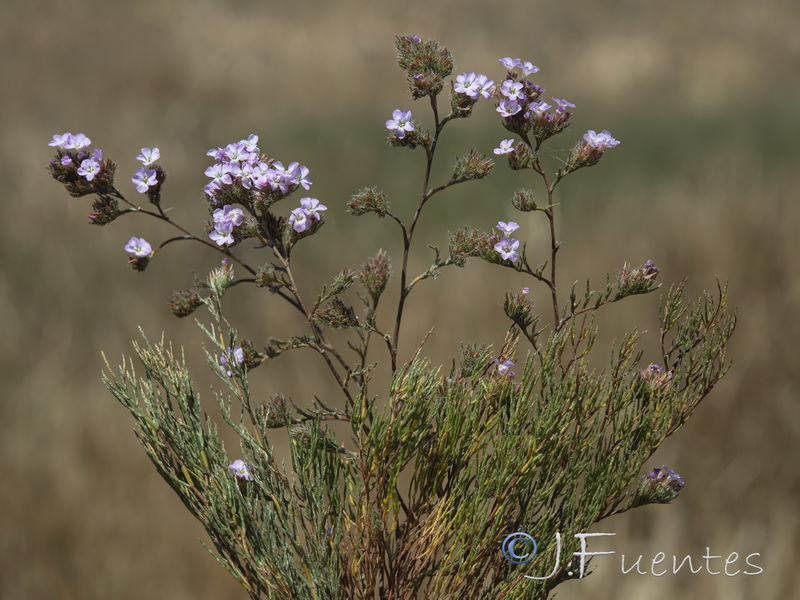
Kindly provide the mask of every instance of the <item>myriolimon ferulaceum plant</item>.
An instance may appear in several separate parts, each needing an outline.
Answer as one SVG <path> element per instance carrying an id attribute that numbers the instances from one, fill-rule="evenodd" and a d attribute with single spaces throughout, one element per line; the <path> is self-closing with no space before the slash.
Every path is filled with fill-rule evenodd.
<path id="1" fill-rule="evenodd" d="M 208 416 L 183 361 L 164 340 L 133 342 L 140 367 L 126 357 L 118 369 L 108 367 L 103 382 L 135 420 L 138 437 L 155 468 L 207 531 L 217 560 L 239 581 L 251 599 L 544 599 L 561 582 L 577 577 L 573 556 L 578 542 L 565 534 L 560 554 L 554 540 L 559 532 L 583 532 L 605 518 L 647 503 L 670 503 L 683 486 L 682 478 L 664 466 L 640 477 L 643 467 L 665 439 L 682 426 L 727 370 L 726 346 L 735 326 L 723 286 L 693 302 L 683 299 L 683 284 L 674 285 L 657 304 L 659 355 L 644 369 L 637 330 L 612 345 L 605 370 L 590 365 L 597 333 L 592 314 L 604 306 L 656 290 L 659 270 L 650 260 L 638 267 L 623 265 L 598 289 L 558 282 L 555 189 L 564 178 L 595 163 L 619 142 L 607 131 L 587 131 L 555 171 L 546 166 L 541 145 L 568 128 L 574 104 L 551 96 L 530 80 L 539 69 L 529 62 L 503 57 L 503 82 L 470 72 L 453 75 L 452 53 L 435 41 L 399 35 L 395 45 L 413 100 L 426 100 L 432 112 L 427 128 L 406 109 L 396 109 L 386 123 L 389 144 L 423 154 L 422 193 L 393 205 L 377 186 L 362 187 L 345 203 L 305 196 L 290 204 L 283 200 L 310 190 L 309 170 L 295 161 L 285 165 L 261 151 L 255 135 L 212 151 L 204 202 L 210 216 L 205 232 L 195 233 L 173 220 L 161 201 L 166 177 L 158 148 L 142 148 L 133 182 L 139 195 L 125 195 L 115 185 L 116 164 L 82 134 L 54 135 L 50 173 L 75 197 L 95 195 L 88 221 L 101 226 L 133 213 L 164 221 L 176 234 L 155 245 L 134 235 L 124 247 L 132 267 L 141 272 L 169 245 L 182 240 L 202 244 L 223 254 L 223 261 L 191 287 L 174 292 L 168 305 L 179 318 L 206 307 L 207 361 L 221 383 L 215 397 L 225 423 L 240 437 L 240 447 L 229 453 L 220 440 L 218 425 Z M 432 170 L 445 126 L 470 116 L 478 103 L 492 102 L 509 136 L 493 152 L 514 170 L 532 174 L 542 190 L 518 189 L 509 203 L 521 216 L 543 215 L 550 239 L 540 263 L 519 235 L 525 228 L 501 213 L 493 232 L 459 228 L 450 233 L 447 256 L 435 248 L 431 266 L 419 273 L 409 272 L 409 257 L 418 245 L 417 225 L 429 201 L 451 187 L 487 177 L 496 165 L 474 149 L 456 158 L 450 177 L 439 181 Z M 505 295 L 504 310 L 511 322 L 500 348 L 464 342 L 451 370 L 433 366 L 422 354 L 424 339 L 413 347 L 399 346 L 407 305 L 415 287 L 450 266 L 464 267 L 472 257 L 525 274 L 546 293 L 547 316 L 535 313 L 530 286 Z M 301 294 L 292 260 L 295 249 L 343 209 L 353 215 L 376 214 L 398 232 L 404 252 L 393 260 L 380 248 L 359 267 L 345 267 L 313 297 Z M 248 284 L 302 315 L 305 330 L 287 339 L 252 340 L 239 335 L 222 313 L 227 289 Z M 247 373 L 301 347 L 312 350 L 330 376 L 330 397 L 295 400 L 283 390 L 251 390 Z M 512 563 L 501 550 L 506 535 L 522 530 L 539 540 L 522 565 Z M 291 466 L 278 465 L 270 437 L 275 429 L 289 430 Z M 261 249 L 264 263 L 251 265 L 233 251 L 243 243 Z M 332 328 L 350 332 L 346 350 L 339 350 L 328 337 Z M 381 303 L 394 269 L 399 287 L 397 301 Z M 339 440 L 328 426 L 332 420 L 348 423 L 350 434 Z M 382 369 L 392 376 L 388 389 L 369 385 Z M 530 579 L 555 562 L 556 568 L 548 579 Z"/>

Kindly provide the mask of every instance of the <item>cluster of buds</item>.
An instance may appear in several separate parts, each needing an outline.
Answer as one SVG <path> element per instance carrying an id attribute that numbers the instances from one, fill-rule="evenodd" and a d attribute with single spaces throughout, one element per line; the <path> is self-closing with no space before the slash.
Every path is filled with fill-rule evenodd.
<path id="1" fill-rule="evenodd" d="M 361 266 L 359 277 L 360 281 L 367 293 L 373 301 L 373 305 L 377 304 L 378 300 L 385 290 L 391 274 L 391 270 L 389 257 L 383 250 L 379 250 L 376 255 L 371 258 Z"/>
<path id="2" fill-rule="evenodd" d="M 66 133 L 59 135 L 54 135 L 48 145 L 56 149 L 56 154 L 49 164 L 50 173 L 55 179 L 64 185 L 70 195 L 74 197 L 79 197 L 94 193 L 101 194 L 111 194 L 114 190 L 114 174 L 116 166 L 110 159 L 104 159 L 102 150 L 96 149 L 90 151 L 91 139 L 81 133 L 75 134 Z"/>
<path id="3" fill-rule="evenodd" d="M 462 267 L 466 264 L 466 259 L 470 257 L 479 257 L 492 263 L 497 254 L 493 247 L 498 238 L 487 234 L 476 229 L 470 230 L 462 230 L 451 233 L 449 239 L 449 260 L 457 266 Z"/>
<path id="4" fill-rule="evenodd" d="M 381 219 L 385 217 L 389 211 L 389 206 L 384 192 L 374 187 L 364 187 L 351 197 L 347 205 L 347 210 L 351 215 L 359 216 L 369 213 L 374 213 Z"/>
<path id="5" fill-rule="evenodd" d="M 440 93 L 443 88 L 444 81 L 452 72 L 454 63 L 452 55 L 449 50 L 434 40 L 424 42 L 419 36 L 411 35 L 398 36 L 395 45 L 398 55 L 398 64 L 406 73 L 407 78 L 412 98 L 416 99 L 428 96 L 433 97 Z"/>
<path id="6" fill-rule="evenodd" d="M 264 428 L 280 428 L 288 426 L 294 422 L 289 409 L 290 400 L 284 394 L 273 394 L 270 398 L 261 405 L 259 416 L 262 420 Z"/>
<path id="7" fill-rule="evenodd" d="M 583 167 L 593 166 L 598 163 L 606 149 L 616 147 L 620 142 L 611 136 L 610 131 L 604 130 L 598 133 L 593 130 L 589 130 L 583 137 L 583 141 L 573 149 L 568 162 L 566 172 L 571 172 Z"/>
<path id="8" fill-rule="evenodd" d="M 195 289 L 189 289 L 187 290 L 177 290 L 172 293 L 168 302 L 168 306 L 174 315 L 180 318 L 187 317 L 203 304 L 203 300 Z"/>
<path id="9" fill-rule="evenodd" d="M 459 183 L 471 180 L 476 180 L 484 178 L 488 176 L 495 166 L 492 160 L 473 149 L 468 155 L 462 157 L 458 157 L 455 164 L 451 181 L 453 183 Z"/>
<path id="10" fill-rule="evenodd" d="M 658 287 L 655 281 L 660 271 L 653 262 L 652 260 L 648 260 L 644 265 L 633 268 L 626 262 L 618 273 L 617 290 L 615 298 L 617 300 L 628 296 L 650 292 Z"/>
<path id="11" fill-rule="evenodd" d="M 665 504 L 669 503 L 676 499 L 684 485 L 682 477 L 664 465 L 660 468 L 655 468 L 649 473 L 641 477 L 637 487 L 626 506 L 626 510 L 640 506 L 654 503 Z"/>
<path id="12" fill-rule="evenodd" d="M 654 386 L 663 386 L 670 382 L 673 376 L 673 371 L 668 371 L 659 365 L 655 364 L 651 364 L 641 372 L 641 377 Z"/>
<path id="13" fill-rule="evenodd" d="M 514 222 L 507 222 L 499 221 L 495 227 L 504 235 L 498 240 L 496 235 L 492 238 L 497 241 L 494 244 L 494 249 L 504 261 L 516 262 L 520 259 L 520 255 L 518 251 L 520 244 L 520 240 L 516 239 L 510 238 L 511 234 L 519 228 L 518 224 Z"/>

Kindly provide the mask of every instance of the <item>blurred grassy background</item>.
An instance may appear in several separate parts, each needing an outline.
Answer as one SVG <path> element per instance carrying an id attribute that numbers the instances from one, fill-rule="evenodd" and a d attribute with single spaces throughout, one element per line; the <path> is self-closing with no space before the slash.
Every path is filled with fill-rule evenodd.
<path id="1" fill-rule="evenodd" d="M 423 105 L 413 106 L 394 60 L 393 36 L 400 32 L 438 38 L 455 52 L 458 68 L 502 77 L 497 58 L 509 55 L 532 59 L 542 70 L 538 79 L 551 93 L 577 103 L 572 130 L 550 144 L 556 162 L 585 129 L 608 129 L 623 142 L 595 168 L 577 173 L 561 187 L 562 283 L 589 276 L 597 284 L 624 262 L 656 261 L 666 285 L 688 274 L 692 294 L 726 279 L 741 320 L 731 351 L 735 367 L 690 423 L 655 456 L 651 466 L 671 465 L 688 483 L 676 505 L 647 507 L 600 526 L 619 535 L 605 547 L 629 554 L 693 554 L 762 553 L 763 576 L 620 575 L 618 557 L 599 561 L 591 579 L 562 586 L 560 598 L 789 598 L 795 594 L 800 545 L 798 443 L 800 424 L 798 401 L 799 208 L 797 204 L 800 112 L 800 5 L 793 0 L 759 2 L 512 1 L 292 2 L 181 0 L 114 3 L 5 0 L 0 6 L 0 119 L 5 140 L 0 150 L 0 182 L 8 212 L 0 241 L 0 318 L 4 342 L 0 349 L 0 597 L 12 599 L 244 598 L 244 594 L 196 540 L 204 534 L 156 474 L 135 441 L 128 416 L 100 384 L 101 349 L 116 363 L 142 325 L 153 338 L 161 333 L 189 350 L 191 364 L 201 373 L 200 338 L 191 319 L 176 321 L 164 305 L 168 293 L 218 262 L 205 249 L 175 245 L 143 275 L 129 270 L 121 248 L 131 234 L 158 240 L 167 230 L 130 217 L 101 229 L 84 225 L 89 201 L 71 199 L 45 173 L 51 134 L 82 131 L 118 163 L 123 190 L 141 146 L 159 146 L 170 177 L 164 192 L 177 220 L 199 230 L 204 216 L 200 201 L 206 150 L 257 132 L 266 153 L 310 166 L 314 195 L 330 207 L 326 227 L 296 257 L 304 266 L 310 291 L 342 266 L 356 264 L 380 247 L 396 250 L 391 224 L 344 214 L 347 196 L 362 185 L 381 185 L 401 212 L 410 208 L 420 178 L 420 156 L 384 145 L 383 122 L 394 107 L 413 108 L 418 118 L 428 118 Z M 448 364 L 462 339 L 497 344 L 503 340 L 502 294 L 525 283 L 505 272 L 476 263 L 420 286 L 411 300 L 405 350 L 436 322 L 427 350 L 436 363 Z M 508 200 L 514 187 L 534 185 L 501 165 L 489 180 L 456 188 L 433 203 L 422 228 L 413 271 L 429 264 L 425 243 L 443 244 L 445 228 L 484 227 L 515 216 Z M 230 293 L 235 325 L 255 341 L 297 329 L 276 299 L 240 288 Z M 290 392 L 301 403 L 313 393 L 330 395 L 330 381 L 307 377 L 318 366 L 300 354 L 253 373 L 258 389 Z M 475 147 L 488 153 L 505 134 L 487 103 L 472 121 L 454 123 L 441 150 L 442 175 L 450 167 L 453 154 Z M 655 297 L 634 299 L 603 319 L 606 343 L 632 325 L 655 327 Z M 530 248 L 545 248 L 544 224 L 522 216 Z M 546 308 L 546 295 L 532 286 Z"/>

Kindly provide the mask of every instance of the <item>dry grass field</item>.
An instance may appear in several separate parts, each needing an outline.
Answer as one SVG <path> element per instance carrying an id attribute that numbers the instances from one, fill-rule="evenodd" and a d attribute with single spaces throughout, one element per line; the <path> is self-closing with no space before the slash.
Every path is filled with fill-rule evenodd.
<path id="1" fill-rule="evenodd" d="M 364 185 L 380 185 L 401 213 L 418 189 L 421 158 L 385 145 L 383 123 L 393 108 L 412 108 L 425 120 L 424 106 L 413 106 L 394 60 L 393 35 L 407 32 L 440 39 L 454 52 L 458 68 L 502 76 L 497 57 L 528 57 L 541 68 L 539 81 L 553 94 L 577 104 L 572 129 L 551 144 L 551 161 L 558 161 L 585 130 L 608 128 L 622 143 L 596 167 L 571 176 L 559 193 L 562 282 L 588 278 L 597 284 L 624 262 L 656 261 L 665 285 L 687 276 L 692 294 L 727 280 L 741 319 L 730 350 L 735 366 L 689 424 L 661 449 L 650 466 L 670 465 L 688 484 L 673 506 L 648 506 L 601 525 L 618 536 L 607 547 L 625 555 L 761 553 L 762 576 L 620 574 L 619 556 L 598 560 L 593 576 L 559 587 L 559 598 L 783 600 L 797 596 L 800 541 L 798 445 L 800 441 L 800 203 L 800 33 L 800 6 L 795 0 L 634 2 L 472 0 L 394 3 L 228 0 L 101 1 L 5 0 L 0 5 L 0 192 L 5 210 L 0 253 L 0 599 L 237 599 L 246 596 L 197 541 L 204 535 L 149 464 L 134 437 L 128 417 L 101 384 L 102 350 L 116 363 L 142 328 L 184 346 L 204 390 L 213 380 L 204 374 L 200 335 L 191 319 L 174 319 L 164 304 L 170 292 L 217 262 L 215 254 L 176 244 L 143 274 L 128 269 L 122 247 L 132 234 L 157 239 L 167 230 L 130 216 L 102 229 L 86 226 L 87 199 L 71 199 L 45 172 L 51 134 L 82 131 L 118 163 L 123 190 L 141 146 L 159 146 L 169 177 L 164 193 L 176 219 L 199 231 L 205 216 L 201 199 L 208 149 L 257 133 L 266 153 L 310 167 L 314 195 L 330 207 L 325 228 L 297 256 L 309 290 L 380 248 L 399 249 L 390 225 L 368 217 L 356 219 L 343 211 L 350 193 Z M 438 364 L 449 364 L 461 340 L 500 344 L 504 326 L 502 293 L 525 284 L 505 271 L 476 263 L 424 283 L 412 299 L 404 352 L 436 322 L 427 350 Z M 444 193 L 426 216 L 414 269 L 428 265 L 427 243 L 443 245 L 447 228 L 484 227 L 512 216 L 509 198 L 515 187 L 534 185 L 501 165 L 488 180 Z M 255 340 L 290 333 L 297 324 L 272 297 L 238 287 L 230 294 L 235 326 Z M 258 390 L 288 392 L 301 404 L 313 394 L 330 395 L 330 384 L 311 357 L 299 355 L 252 374 Z M 449 169 L 453 155 L 473 147 L 488 153 L 506 135 L 487 103 L 471 121 L 456 123 L 442 148 L 441 173 Z M 643 297 L 610 309 L 601 321 L 604 345 L 631 327 L 656 327 L 657 298 Z M 526 215 L 529 249 L 546 246 L 543 224 Z"/>

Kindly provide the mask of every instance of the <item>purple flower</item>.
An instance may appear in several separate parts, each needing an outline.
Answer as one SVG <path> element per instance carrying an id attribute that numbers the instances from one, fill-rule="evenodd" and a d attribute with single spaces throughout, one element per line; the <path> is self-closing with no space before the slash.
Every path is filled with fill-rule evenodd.
<path id="1" fill-rule="evenodd" d="M 494 153 L 498 155 L 510 153 L 514 151 L 514 139 L 505 139 L 500 142 L 499 147 L 494 149 Z"/>
<path id="2" fill-rule="evenodd" d="M 150 255 L 152 251 L 151 245 L 143 238 L 131 237 L 124 249 L 127 252 L 137 257 L 145 257 Z"/>
<path id="3" fill-rule="evenodd" d="M 299 200 L 302 208 L 306 213 L 309 218 L 313 217 L 315 219 L 320 221 L 321 217 L 320 212 L 327 210 L 327 206 L 323 205 L 316 199 L 306 197 Z"/>
<path id="4" fill-rule="evenodd" d="M 226 376 L 231 378 L 232 372 L 230 369 L 230 362 L 229 357 L 231 354 L 231 349 L 227 347 L 225 353 L 221 354 L 219 358 L 220 363 L 224 369 Z M 244 353 L 242 348 L 238 346 L 233 348 L 232 357 L 237 364 L 242 364 L 244 361 Z"/>
<path id="5" fill-rule="evenodd" d="M 469 73 L 462 73 L 457 76 L 454 88 L 454 92 L 464 94 L 473 99 L 478 98 L 480 91 L 479 85 L 476 81 L 476 75 L 473 71 Z"/>
<path id="6" fill-rule="evenodd" d="M 72 164 L 73 162 L 70 156 L 66 155 L 65 155 L 61 157 L 60 162 L 63 166 L 68 166 Z"/>
<path id="7" fill-rule="evenodd" d="M 496 110 L 504 117 L 506 118 L 510 117 L 519 112 L 520 112 L 521 108 L 516 100 L 501 100 Z"/>
<path id="8" fill-rule="evenodd" d="M 252 154 L 259 154 L 260 150 L 257 144 L 259 139 L 257 135 L 251 133 L 246 140 L 242 140 L 242 142 L 245 146 L 246 151 L 250 152 Z"/>
<path id="9" fill-rule="evenodd" d="M 504 260 L 508 260 L 512 262 L 515 262 L 521 257 L 517 251 L 521 242 L 516 239 L 510 239 L 504 236 L 500 241 L 495 244 L 494 248 L 501 256 Z"/>
<path id="10" fill-rule="evenodd" d="M 84 177 L 89 183 L 99 172 L 101 167 L 99 162 L 93 157 L 82 161 L 80 166 L 77 170 L 77 174 Z"/>
<path id="11" fill-rule="evenodd" d="M 91 140 L 82 133 L 80 133 L 73 135 L 69 135 L 69 139 L 64 142 L 63 147 L 66 149 L 72 149 L 79 150 L 87 147 L 91 145 Z"/>
<path id="12" fill-rule="evenodd" d="M 253 481 L 253 477 L 250 471 L 250 465 L 239 459 L 230 464 L 228 468 L 233 471 L 236 476 L 237 477 L 246 481 Z"/>
<path id="13" fill-rule="evenodd" d="M 476 76 L 475 82 L 477 85 L 479 94 L 483 96 L 487 100 L 491 98 L 492 93 L 494 89 L 494 82 L 485 75 L 480 74 Z"/>
<path id="14" fill-rule="evenodd" d="M 526 295 L 530 293 L 530 288 L 526 286 L 522 288 L 522 292 L 525 296 Z"/>
<path id="15" fill-rule="evenodd" d="M 517 58 L 518 59 L 513 59 L 509 57 L 504 58 L 498 60 L 505 67 L 509 70 L 512 70 L 513 68 L 521 66 L 521 60 Z"/>
<path id="16" fill-rule="evenodd" d="M 540 69 L 528 61 L 526 61 L 521 64 L 523 78 L 528 79 L 529 75 L 537 73 Z"/>
<path id="17" fill-rule="evenodd" d="M 234 226 L 238 226 L 244 221 L 244 217 L 242 209 L 236 208 L 232 208 L 232 205 L 226 205 L 221 209 L 216 209 L 212 214 L 212 218 L 216 229 L 220 229 L 231 230 Z"/>
<path id="18" fill-rule="evenodd" d="M 506 376 L 512 379 L 515 375 L 515 373 L 509 369 L 516 364 L 509 359 L 507 359 L 501 363 L 497 357 L 493 359 L 497 366 L 497 372 L 501 377 Z"/>
<path id="19" fill-rule="evenodd" d="M 507 222 L 499 221 L 495 227 L 503 233 L 506 238 L 508 236 L 519 228 L 519 225 L 515 222 Z"/>
<path id="20" fill-rule="evenodd" d="M 69 142 L 72 135 L 71 133 L 65 133 L 61 135 L 55 134 L 52 139 L 49 143 L 48 141 L 48 146 L 55 147 L 65 147 Z"/>
<path id="21" fill-rule="evenodd" d="M 209 237 L 219 246 L 230 245 L 235 242 L 233 235 L 232 229 L 228 230 L 219 229 L 215 228 L 210 234 L 209 232 Z"/>
<path id="22" fill-rule="evenodd" d="M 539 101 L 537 102 L 533 102 L 529 104 L 529 109 L 535 114 L 540 115 L 552 107 L 544 101 Z"/>
<path id="23" fill-rule="evenodd" d="M 97 148 L 93 150 L 92 155 L 96 160 L 101 161 L 103 158 L 103 152 L 101 149 Z"/>
<path id="24" fill-rule="evenodd" d="M 159 148 L 156 147 L 151 149 L 149 148 L 141 148 L 141 154 L 137 155 L 136 159 L 142 162 L 144 166 L 148 166 L 152 164 L 160 158 L 160 153 Z"/>
<path id="25" fill-rule="evenodd" d="M 660 484 L 663 487 L 671 490 L 677 492 L 684 487 L 685 484 L 680 475 L 663 465 L 661 469 L 655 467 L 648 477 L 652 482 Z"/>
<path id="26" fill-rule="evenodd" d="M 292 178 L 295 184 L 301 185 L 305 190 L 309 189 L 312 182 L 308 177 L 309 172 L 308 168 L 296 162 L 294 162 L 289 165 L 289 170 L 292 174 Z"/>
<path id="27" fill-rule="evenodd" d="M 600 151 L 617 146 L 620 142 L 612 137 L 609 131 L 605 130 L 597 134 L 594 130 L 590 130 L 582 137 L 588 145 Z"/>
<path id="28" fill-rule="evenodd" d="M 397 109 L 393 111 L 392 119 L 386 121 L 386 128 L 390 131 L 394 132 L 394 134 L 398 139 L 402 139 L 406 136 L 406 132 L 414 131 L 415 127 L 411 121 L 412 117 L 412 114 L 410 110 L 404 111 Z"/>
<path id="29" fill-rule="evenodd" d="M 155 170 L 148 170 L 143 167 L 140 167 L 132 178 L 132 181 L 136 186 L 138 193 L 145 193 L 152 187 L 158 184 Z"/>
<path id="30" fill-rule="evenodd" d="M 516 82 L 512 80 L 505 80 L 501 87 L 500 93 L 510 100 L 524 99 L 525 95 L 523 91 L 523 84 L 520 82 Z"/>
<path id="31" fill-rule="evenodd" d="M 288 220 L 288 222 L 296 232 L 300 233 L 306 231 L 313 225 L 313 221 L 311 215 L 308 214 L 304 208 L 300 207 L 292 210 Z"/>
<path id="32" fill-rule="evenodd" d="M 230 144 L 224 149 L 224 153 L 227 160 L 232 163 L 246 161 L 250 159 L 250 152 L 247 151 L 246 144 L 240 141 L 236 143 Z"/>
<path id="33" fill-rule="evenodd" d="M 574 104 L 562 99 L 560 99 L 553 97 L 552 100 L 557 104 L 556 113 L 565 113 L 567 108 L 575 108 Z"/>
<path id="34" fill-rule="evenodd" d="M 231 170 L 231 166 L 224 163 L 216 163 L 205 170 L 204 174 L 213 179 L 213 183 L 220 184 L 224 184 L 228 185 L 232 183 Z"/>
<path id="35" fill-rule="evenodd" d="M 421 42 L 421 38 L 419 36 L 415 35 L 413 35 L 412 38 L 413 41 L 418 43 Z"/>

